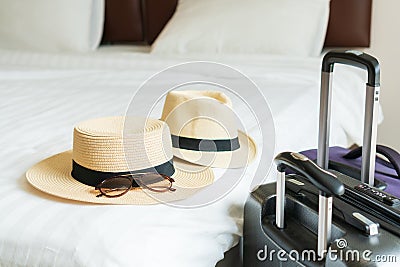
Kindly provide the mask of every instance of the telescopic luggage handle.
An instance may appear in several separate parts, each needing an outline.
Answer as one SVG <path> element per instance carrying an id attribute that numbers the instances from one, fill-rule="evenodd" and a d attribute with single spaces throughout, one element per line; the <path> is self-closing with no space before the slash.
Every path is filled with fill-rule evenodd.
<path id="1" fill-rule="evenodd" d="M 355 66 L 367 70 L 368 74 L 368 81 L 366 85 L 366 97 L 364 121 L 364 130 L 362 156 L 361 181 L 366 182 L 372 186 L 374 185 L 375 160 L 376 154 L 377 118 L 379 102 L 380 80 L 380 68 L 377 59 L 367 54 L 357 51 L 347 51 L 345 52 L 329 52 L 324 56 L 322 64 L 320 105 L 319 132 L 317 159 L 317 164 L 323 168 L 328 170 L 329 154 L 329 140 L 330 124 L 332 80 L 331 78 L 334 66 L 337 63 Z"/>
<path id="2" fill-rule="evenodd" d="M 343 184 L 338 180 L 336 176 L 318 166 L 313 162 L 302 154 L 291 152 L 283 152 L 276 156 L 274 161 L 277 166 L 278 174 L 277 178 L 276 201 L 276 226 L 281 229 L 284 228 L 284 212 L 285 190 L 285 168 L 289 167 L 297 171 L 304 176 L 315 186 L 320 190 L 319 199 L 318 239 L 317 250 L 317 254 L 322 257 L 326 253 L 328 244 L 331 238 L 332 208 L 332 195 L 339 196 L 344 194 L 345 188 Z"/>
<path id="3" fill-rule="evenodd" d="M 368 85 L 374 87 L 380 87 L 380 68 L 378 60 L 374 57 L 368 54 L 358 51 L 354 51 L 350 50 L 343 52 L 335 52 L 333 51 L 329 52 L 324 56 L 322 64 L 322 72 L 333 72 L 334 64 L 337 63 L 354 66 L 359 68 L 366 69 L 368 73 Z"/>

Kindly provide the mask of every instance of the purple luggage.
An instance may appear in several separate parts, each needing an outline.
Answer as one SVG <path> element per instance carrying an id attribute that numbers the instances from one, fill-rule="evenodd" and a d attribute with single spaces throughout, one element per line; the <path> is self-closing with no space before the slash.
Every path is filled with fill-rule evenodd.
<path id="1" fill-rule="evenodd" d="M 375 169 L 375 187 L 395 196 L 400 197 L 400 154 L 391 148 L 381 145 L 376 145 L 376 153 L 384 156 L 387 160 L 377 157 L 376 156 Z M 335 146 L 337 147 L 329 147 L 329 168 L 340 172 L 354 178 L 361 180 L 361 169 L 362 161 L 361 159 L 362 149 L 361 147 L 353 149 L 353 150 Z M 300 152 L 312 160 L 316 160 L 317 156 L 317 152 L 316 148 L 311 150 Z"/>

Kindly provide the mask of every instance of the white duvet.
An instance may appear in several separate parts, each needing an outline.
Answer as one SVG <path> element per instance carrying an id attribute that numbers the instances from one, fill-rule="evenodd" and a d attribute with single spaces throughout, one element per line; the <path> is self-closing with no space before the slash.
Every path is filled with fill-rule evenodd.
<path id="1" fill-rule="evenodd" d="M 242 232 L 243 218 L 243 206 L 250 190 L 250 184 L 257 166 L 253 165 L 239 185 L 228 195 L 215 203 L 200 208 L 184 209 L 164 205 L 144 206 L 114 206 L 92 205 L 64 200 L 41 193 L 30 186 L 25 179 L 25 171 L 42 159 L 72 147 L 72 129 L 77 122 L 94 117 L 124 114 L 135 89 L 150 76 L 166 67 L 187 60 L 156 57 L 141 53 L 118 52 L 66 55 L 35 54 L 0 51 L 0 115 L 1 143 L 0 174 L 0 266 L 213 266 L 223 258 L 223 253 L 236 244 Z M 237 68 L 248 76 L 258 85 L 270 104 L 274 116 L 276 131 L 276 152 L 287 150 L 296 151 L 316 147 L 318 114 L 320 59 L 313 59 L 261 56 L 249 58 L 236 56 L 236 57 L 213 59 Z M 332 144 L 346 145 L 360 141 L 363 110 L 364 78 L 362 72 L 342 67 L 335 73 L 333 109 Z M 258 135 L 250 131 L 258 143 L 262 143 Z M 268 177 L 271 182 L 274 178 L 273 170 Z M 245 120 L 248 113 L 243 112 L 240 116 Z"/>

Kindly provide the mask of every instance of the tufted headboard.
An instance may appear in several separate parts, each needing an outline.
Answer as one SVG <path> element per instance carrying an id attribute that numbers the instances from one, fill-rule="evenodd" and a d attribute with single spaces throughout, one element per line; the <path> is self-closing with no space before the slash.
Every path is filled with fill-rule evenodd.
<path id="1" fill-rule="evenodd" d="M 178 0 L 105 0 L 106 4 L 103 43 L 132 43 L 149 44 L 153 43 L 156 38 L 173 14 L 176 8 Z M 372 9 L 372 0 L 331 0 L 331 5 L 329 23 L 325 43 L 325 47 L 368 47 L 370 43 L 371 13 Z"/>

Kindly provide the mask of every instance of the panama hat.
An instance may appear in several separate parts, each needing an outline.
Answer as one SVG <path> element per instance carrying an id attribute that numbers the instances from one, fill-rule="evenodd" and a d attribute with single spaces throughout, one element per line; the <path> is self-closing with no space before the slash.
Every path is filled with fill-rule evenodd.
<path id="1" fill-rule="evenodd" d="M 174 156 L 199 165 L 224 168 L 238 168 L 243 167 L 250 163 L 255 158 L 256 152 L 256 145 L 252 138 L 247 135 L 242 131 L 238 129 L 236 116 L 232 109 L 232 103 L 228 96 L 219 91 L 172 91 L 167 94 L 163 110 L 161 119 L 167 123 L 171 131 L 172 137 L 173 152 Z"/>
<path id="2" fill-rule="evenodd" d="M 133 204 L 140 205 L 174 201 L 184 199 L 213 182 L 214 176 L 210 168 L 199 168 L 178 159 L 173 158 L 170 133 L 168 126 L 160 120 L 129 117 L 105 117 L 81 122 L 74 128 L 73 145 L 73 150 L 57 154 L 38 163 L 26 172 L 27 179 L 32 186 L 46 193 L 63 198 L 85 202 L 109 204 Z M 150 171 L 156 172 L 170 176 L 174 180 L 173 187 L 177 190 L 159 193 L 149 192 L 138 187 L 117 198 L 96 197 L 99 192 L 94 187 L 107 178 L 124 173 L 141 173 Z"/>

